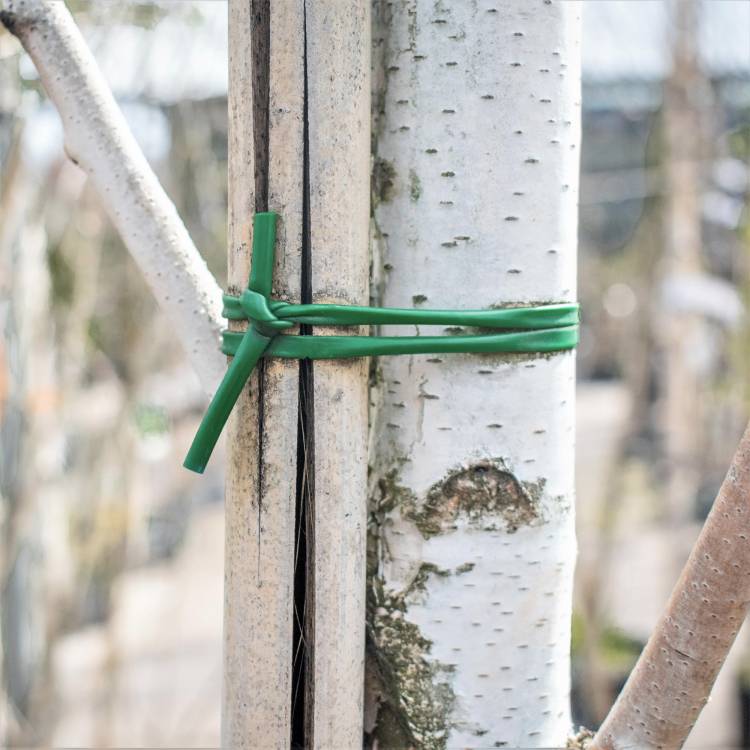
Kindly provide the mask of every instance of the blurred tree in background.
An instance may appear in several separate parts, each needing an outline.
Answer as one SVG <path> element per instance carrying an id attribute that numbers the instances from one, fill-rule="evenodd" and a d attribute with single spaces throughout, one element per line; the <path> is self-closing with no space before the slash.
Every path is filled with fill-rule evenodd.
<path id="1" fill-rule="evenodd" d="M 619 44 L 599 66 L 590 65 L 584 79 L 584 124 L 580 221 L 581 265 L 580 291 L 586 333 L 579 351 L 579 537 L 581 552 L 578 577 L 579 635 L 575 644 L 579 719 L 594 727 L 602 720 L 642 647 L 715 495 L 748 416 L 747 338 L 747 236 L 748 160 L 736 143 L 750 116 L 750 40 L 744 30 L 749 22 L 739 4 L 685 2 L 587 5 L 589 31 L 599 40 L 588 49 L 593 59 L 617 37 L 633 44 Z M 740 742 L 736 666 L 731 665 L 745 647 L 741 638 L 691 741 L 724 745 Z M 649 27 L 647 35 L 629 36 L 634 23 Z"/>
<path id="2" fill-rule="evenodd" d="M 140 275 L 78 169 L 65 158 L 56 116 L 41 90 L 34 71 L 8 33 L 0 36 L 0 161 L 3 177 L 0 199 L 0 318 L 5 332 L 0 350 L 0 481 L 2 538 L 3 730 L 12 743 L 35 744 L 50 742 L 62 717 L 54 649 L 70 633 L 112 620 L 117 581 L 125 569 L 171 557 L 184 539 L 193 507 L 222 498 L 219 475 L 196 487 L 179 467 L 185 444 L 203 407 L 203 398 L 193 374 Z M 226 179 L 225 18 L 204 3 L 110 3 L 76 2 L 70 4 L 105 70 L 110 69 L 118 101 L 217 278 L 224 278 Z M 108 625 L 103 631 L 99 701 L 111 702 L 116 691 L 118 644 Z M 205 73 L 198 75 L 175 56 L 185 34 L 202 35 Z M 87 741 L 100 746 L 116 742 L 116 724 L 106 710 Z M 164 55 L 173 57 L 171 66 L 157 63 Z"/>

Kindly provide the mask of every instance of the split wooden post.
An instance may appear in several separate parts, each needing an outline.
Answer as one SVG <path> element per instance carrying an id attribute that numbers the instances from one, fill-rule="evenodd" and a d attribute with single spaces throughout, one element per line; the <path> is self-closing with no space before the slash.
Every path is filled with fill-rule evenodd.
<path id="1" fill-rule="evenodd" d="M 222 745 L 231 748 L 287 748 L 292 744 L 318 748 L 356 747 L 361 744 L 364 641 L 367 389 L 365 360 L 314 363 L 270 359 L 259 367 L 235 408 L 228 431 L 223 721 Z M 248 283 L 253 212 L 270 209 L 280 214 L 274 296 L 292 301 L 364 304 L 367 300 L 369 200 L 369 17 L 367 0 L 346 4 L 307 3 L 303 0 L 229 0 L 229 130 L 229 288 L 236 292 Z"/>
<path id="2" fill-rule="evenodd" d="M 310 371 L 314 393 L 313 450 L 314 477 L 309 568 L 313 573 L 309 619 L 312 656 L 308 673 L 310 727 L 309 746 L 317 748 L 354 748 L 362 745 L 362 712 L 364 681 L 365 575 L 367 472 L 367 361 L 359 360 L 317 361 Z M 355 0 L 345 3 L 306 2 L 306 22 L 309 209 L 309 244 L 312 302 L 361 305 L 368 303 L 369 253 L 370 135 L 370 31 L 369 0 Z"/>
<path id="3" fill-rule="evenodd" d="M 295 528 L 298 362 L 273 360 L 258 367 L 234 409 L 227 431 L 224 651 L 224 673 L 222 715 L 222 746 L 227 748 L 288 747 L 291 729 L 292 641 Z M 270 26 L 270 7 L 256 19 L 257 4 L 248 0 L 232 0 L 229 4 L 229 223 L 228 282 L 230 291 L 238 292 L 248 285 L 253 213 L 267 208 L 272 198 L 283 216 L 278 229 L 275 293 L 299 295 L 301 274 L 302 188 L 302 66 L 297 53 L 302 44 L 302 26 L 290 22 L 276 24 L 277 51 L 271 64 L 267 43 Z M 278 112 L 272 129 L 268 120 L 270 67 L 286 75 L 274 75 L 274 107 Z M 269 183 L 271 152 L 277 160 L 283 150 L 285 170 L 274 170 L 273 189 Z M 283 12 L 295 20 L 292 3 L 275 4 L 275 14 Z"/>

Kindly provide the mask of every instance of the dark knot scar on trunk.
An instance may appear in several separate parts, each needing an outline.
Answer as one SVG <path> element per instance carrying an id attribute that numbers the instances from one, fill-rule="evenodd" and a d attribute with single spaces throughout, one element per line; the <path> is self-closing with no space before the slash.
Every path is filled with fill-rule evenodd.
<path id="1" fill-rule="evenodd" d="M 503 530 L 509 533 L 517 531 L 520 527 L 534 525 L 541 520 L 540 501 L 546 480 L 540 479 L 535 482 L 522 482 L 500 462 L 485 460 L 454 470 L 430 488 L 423 503 L 413 505 L 406 514 L 416 525 L 424 537 L 428 538 L 439 534 L 448 533 L 456 528 L 461 517 L 472 527 L 485 530 Z"/>

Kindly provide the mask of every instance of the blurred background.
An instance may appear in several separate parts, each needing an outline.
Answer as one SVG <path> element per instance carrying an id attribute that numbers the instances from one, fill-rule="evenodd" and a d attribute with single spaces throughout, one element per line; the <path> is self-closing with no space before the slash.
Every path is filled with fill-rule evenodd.
<path id="1" fill-rule="evenodd" d="M 61 128 L 30 63 L 11 36 L 0 31 L 0 531 L 1 722 L 16 745 L 214 747 L 219 745 L 223 541 L 222 460 L 213 460 L 203 479 L 181 469 L 181 460 L 204 407 L 200 388 L 144 284 L 78 168 L 64 158 Z M 579 295 L 585 313 L 579 355 L 578 440 L 579 557 L 573 639 L 574 714 L 577 722 L 593 727 L 602 719 L 647 639 L 718 488 L 750 412 L 750 4 L 743 0 L 584 0 L 583 118 Z M 218 280 L 223 284 L 226 229 L 226 2 L 100 2 L 69 2 L 137 137 Z M 750 747 L 750 638 L 742 631 L 690 742 L 696 747 Z"/>

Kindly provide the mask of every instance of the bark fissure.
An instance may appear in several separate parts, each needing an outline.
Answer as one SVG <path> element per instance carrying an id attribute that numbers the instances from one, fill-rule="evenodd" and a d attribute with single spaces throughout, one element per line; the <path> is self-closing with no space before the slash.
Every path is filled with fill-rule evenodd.
<path id="1" fill-rule="evenodd" d="M 295 617 L 292 712 L 292 746 L 301 748 L 314 747 L 314 706 L 315 694 L 313 657 L 314 651 L 315 593 L 315 522 L 314 513 L 315 491 L 314 382 L 314 366 L 311 360 L 301 360 L 299 367 L 299 396 L 296 523 L 297 548 L 295 558 L 295 574 L 294 597 Z M 310 219 L 310 174 L 308 57 L 306 4 L 303 4 L 303 143 L 301 303 L 312 304 L 312 249 Z M 312 326 L 304 325 L 300 329 L 300 335 L 313 335 Z"/>
<path id="2" fill-rule="evenodd" d="M 268 211 L 269 159 L 269 107 L 270 85 L 270 0 L 252 0 L 252 13 L 253 23 L 251 29 L 253 105 L 254 193 L 256 213 Z M 265 406 L 267 377 L 265 359 L 262 358 L 257 366 L 258 407 L 257 412 L 258 445 L 257 458 L 257 513 L 258 531 L 257 542 L 258 570 L 262 572 L 262 522 L 265 473 Z"/>
<path id="3" fill-rule="evenodd" d="M 398 483 L 398 472 L 394 470 L 378 481 L 376 497 L 372 499 L 368 536 L 367 647 L 367 691 L 376 713 L 366 726 L 365 743 L 367 748 L 380 746 L 401 750 L 414 747 L 444 748 L 448 737 L 450 711 L 455 703 L 455 696 L 446 677 L 451 671 L 450 665 L 429 660 L 432 643 L 408 617 L 407 611 L 409 599 L 423 594 L 427 579 L 431 575 L 443 576 L 460 575 L 471 567 L 460 566 L 453 571 L 424 563 L 401 592 L 393 590 L 378 572 L 380 558 L 389 554 L 381 532 L 389 513 L 398 505 L 412 504 L 413 495 Z"/>
<path id="4" fill-rule="evenodd" d="M 270 0 L 252 0 L 252 11 L 253 23 L 251 27 L 252 61 L 254 162 L 255 198 L 255 210 L 259 212 L 268 211 L 269 179 L 269 109 L 270 87 Z"/>
<path id="5" fill-rule="evenodd" d="M 450 714 L 455 702 L 455 694 L 446 676 L 452 672 L 452 665 L 429 658 L 433 644 L 407 616 L 408 600 L 423 593 L 429 575 L 443 576 L 452 574 L 424 564 L 407 589 L 399 594 L 390 590 L 379 576 L 371 579 L 368 595 L 368 653 L 370 668 L 371 689 L 379 694 L 379 711 L 377 727 L 377 740 L 381 746 L 397 750 L 415 747 L 427 747 L 439 750 L 446 747 L 450 725 Z M 369 737 L 368 744 L 375 738 Z"/>

